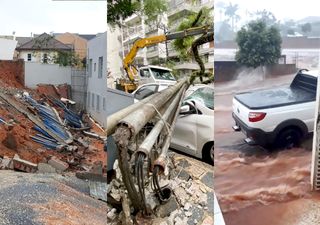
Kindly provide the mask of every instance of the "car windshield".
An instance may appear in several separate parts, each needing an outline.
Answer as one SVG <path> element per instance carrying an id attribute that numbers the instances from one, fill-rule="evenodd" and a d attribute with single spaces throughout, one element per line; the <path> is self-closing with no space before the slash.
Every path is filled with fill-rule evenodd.
<path id="1" fill-rule="evenodd" d="M 206 87 L 202 87 L 204 88 L 200 88 L 195 91 L 184 100 L 197 100 L 201 102 L 208 108 L 213 110 L 214 108 L 214 91 L 212 88 Z"/>
<path id="2" fill-rule="evenodd" d="M 153 74 L 156 79 L 168 80 L 172 80 L 174 81 L 175 79 L 171 73 L 170 71 L 156 68 L 150 68 Z"/>

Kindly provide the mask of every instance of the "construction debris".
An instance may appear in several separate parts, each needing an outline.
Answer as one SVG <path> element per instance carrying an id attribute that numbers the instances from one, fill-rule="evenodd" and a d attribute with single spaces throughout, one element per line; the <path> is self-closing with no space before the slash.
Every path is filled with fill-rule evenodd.
<path id="1" fill-rule="evenodd" d="M 92 124 L 87 115 L 82 112 L 75 112 L 68 107 L 73 103 L 69 96 L 60 95 L 50 95 L 50 91 L 47 90 L 48 85 L 41 85 L 41 93 L 28 89 L 24 89 L 20 86 L 11 87 L 7 85 L 3 85 L 0 89 L 0 169 L 11 169 L 20 170 L 26 172 L 33 172 L 48 173 L 68 171 L 84 171 L 84 168 L 90 168 L 96 161 L 102 161 L 105 168 L 106 164 L 106 156 L 103 149 L 104 143 L 103 138 L 93 138 L 97 130 L 91 130 Z M 90 132 L 91 136 L 81 132 L 84 130 Z M 15 153 L 20 156 L 14 158 Z M 99 132 L 98 137 L 103 135 Z M 63 102 L 59 99 L 63 97 Z M 95 128 L 98 126 L 93 124 Z"/>
<path id="2" fill-rule="evenodd" d="M 213 181 L 212 166 L 204 164 L 194 159 L 173 153 L 169 153 L 168 160 L 169 172 L 168 176 L 162 175 L 159 182 L 161 187 L 173 190 L 167 200 L 160 201 L 155 191 L 148 185 L 145 192 L 147 204 L 153 212 L 148 217 L 141 215 L 141 213 L 136 214 L 127 204 L 132 207 L 132 204 L 125 194 L 126 190 L 122 180 L 121 172 L 117 161 L 114 167 L 116 174 L 115 178 L 108 184 L 108 224 L 112 225 L 121 224 L 132 224 L 132 220 L 140 224 L 148 225 L 163 224 L 171 225 L 175 224 L 186 225 L 184 224 L 198 225 L 204 225 L 213 224 L 213 216 L 214 212 L 213 207 L 213 186 L 206 186 L 210 184 L 207 180 Z M 183 169 L 190 178 L 187 180 L 180 178 L 180 174 Z M 199 176 L 196 170 L 206 171 Z M 120 209 L 118 203 L 123 203 Z"/>

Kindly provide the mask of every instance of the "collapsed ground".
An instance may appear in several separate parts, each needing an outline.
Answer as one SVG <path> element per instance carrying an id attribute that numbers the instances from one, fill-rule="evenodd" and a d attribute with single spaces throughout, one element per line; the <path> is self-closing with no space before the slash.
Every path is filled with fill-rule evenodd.
<path id="1" fill-rule="evenodd" d="M 103 150 L 103 141 L 84 134 L 80 131 L 73 130 L 66 126 L 63 126 L 64 129 L 70 131 L 73 138 L 73 143 L 69 145 L 77 146 L 76 152 L 67 152 L 63 150 L 50 149 L 43 145 L 38 143 L 30 138 L 40 133 L 34 129 L 35 124 L 25 115 L 10 104 L 14 103 L 32 115 L 39 119 L 39 116 L 35 109 L 22 98 L 23 93 L 28 93 L 33 99 L 48 105 L 54 108 L 59 112 L 59 116 L 63 118 L 63 113 L 61 108 L 54 106 L 49 100 L 49 96 L 57 99 L 60 97 L 67 97 L 66 94 L 58 89 L 50 85 L 42 85 L 36 90 L 25 89 L 21 84 L 14 80 L 0 80 L 1 87 L 0 91 L 2 95 L 6 96 L 8 101 L 0 97 L 0 158 L 6 157 L 13 158 L 16 153 L 20 158 L 36 164 L 49 161 L 50 157 L 54 156 L 66 163 L 70 164 L 70 170 L 77 171 L 86 170 L 83 168 L 89 168 L 94 162 L 101 161 L 104 166 L 106 163 L 106 157 Z M 87 121 L 86 125 L 91 128 L 87 130 L 103 137 L 103 131 L 93 122 L 89 118 L 84 116 L 83 119 Z M 83 139 L 85 145 L 75 141 L 79 138 Z M 75 163 L 70 163 L 78 157 L 82 159 Z M 79 157 L 74 155 L 80 154 Z"/>

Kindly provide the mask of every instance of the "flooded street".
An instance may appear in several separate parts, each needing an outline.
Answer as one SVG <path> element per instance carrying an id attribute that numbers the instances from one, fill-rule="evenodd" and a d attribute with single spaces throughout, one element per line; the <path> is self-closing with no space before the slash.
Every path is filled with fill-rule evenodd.
<path id="1" fill-rule="evenodd" d="M 231 127 L 234 123 L 231 115 L 232 111 L 232 101 L 233 93 L 254 88 L 269 88 L 274 83 L 279 85 L 289 83 L 293 76 L 284 76 L 282 77 L 269 79 L 262 83 L 258 78 L 255 86 L 254 83 L 247 84 L 236 82 L 240 86 L 236 87 L 231 83 L 220 83 L 216 84 L 215 109 L 215 189 L 225 219 L 226 225 L 283 225 L 290 224 L 305 225 L 303 224 L 315 225 L 320 223 L 320 193 L 311 192 L 310 179 L 311 157 L 311 147 L 312 137 L 307 139 L 303 144 L 301 148 L 296 148 L 288 150 L 267 150 L 258 146 L 249 146 L 244 141 L 245 136 L 240 132 L 234 132 Z"/>

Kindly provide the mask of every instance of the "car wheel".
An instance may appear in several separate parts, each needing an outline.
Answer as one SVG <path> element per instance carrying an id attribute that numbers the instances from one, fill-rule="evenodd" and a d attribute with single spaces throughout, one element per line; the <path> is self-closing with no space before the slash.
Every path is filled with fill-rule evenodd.
<path id="1" fill-rule="evenodd" d="M 299 130 L 296 128 L 289 128 L 280 132 L 277 143 L 278 147 L 288 149 L 299 146 L 301 139 L 302 136 L 300 130 Z"/>
<path id="2" fill-rule="evenodd" d="M 214 165 L 214 142 L 209 142 L 208 144 L 207 142 L 203 148 L 202 155 L 202 160 L 207 163 L 211 165 Z"/>

